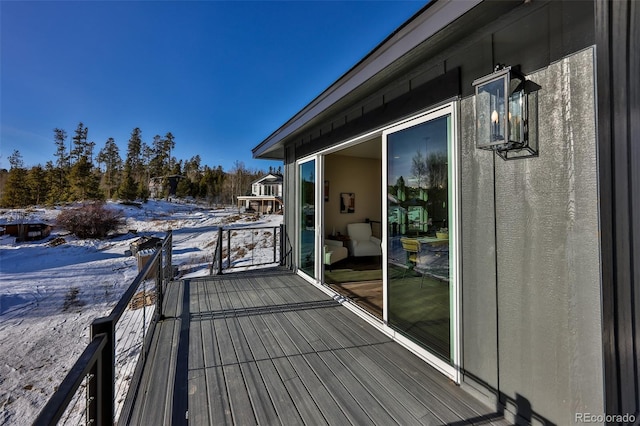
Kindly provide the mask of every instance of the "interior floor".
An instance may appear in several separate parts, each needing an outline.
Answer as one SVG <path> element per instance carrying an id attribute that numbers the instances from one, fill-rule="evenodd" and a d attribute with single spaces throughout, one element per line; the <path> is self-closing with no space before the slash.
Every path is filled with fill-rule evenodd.
<path id="1" fill-rule="evenodd" d="M 330 269 L 325 269 L 325 283 L 331 288 L 339 294 L 349 299 L 368 312 L 382 320 L 383 298 L 382 294 L 383 290 L 381 257 L 366 257 L 358 258 L 350 257 L 334 264 Z"/>
<path id="2" fill-rule="evenodd" d="M 401 266 L 389 265 L 390 288 L 389 292 L 391 316 L 389 324 L 402 333 L 411 335 L 445 359 L 450 359 L 449 282 L 418 273 Z M 356 259 L 349 258 L 336 264 L 329 270 L 325 270 L 325 283 L 336 292 L 379 319 L 383 319 L 383 283 L 381 258 Z"/>

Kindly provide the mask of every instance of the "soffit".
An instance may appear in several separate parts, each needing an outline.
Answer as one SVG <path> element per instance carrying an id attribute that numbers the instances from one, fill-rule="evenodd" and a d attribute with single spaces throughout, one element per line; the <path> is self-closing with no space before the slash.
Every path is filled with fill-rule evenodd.
<path id="1" fill-rule="evenodd" d="M 399 91 L 409 90 L 410 80 L 413 75 L 423 72 L 430 67 L 436 67 L 435 75 L 444 72 L 442 53 L 478 30 L 482 26 L 521 4 L 522 1 L 489 2 L 440 0 L 432 2 L 392 34 L 380 45 L 309 104 L 252 150 L 255 158 L 284 159 L 284 146 L 288 143 L 298 140 L 311 130 L 355 110 L 364 109 L 366 104 L 385 102 L 385 94 L 394 90 L 395 85 Z"/>

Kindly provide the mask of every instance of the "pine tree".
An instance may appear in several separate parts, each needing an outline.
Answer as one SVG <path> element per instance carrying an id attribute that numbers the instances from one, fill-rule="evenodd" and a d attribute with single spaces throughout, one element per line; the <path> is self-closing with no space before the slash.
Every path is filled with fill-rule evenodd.
<path id="1" fill-rule="evenodd" d="M 150 148 L 152 158 L 149 162 L 149 173 L 151 177 L 161 177 L 166 175 L 167 171 L 166 164 L 168 164 L 168 160 L 164 152 L 164 141 L 160 135 L 155 135 L 152 144 Z"/>
<path id="2" fill-rule="evenodd" d="M 105 168 L 103 176 L 103 187 L 105 190 L 107 198 L 111 199 L 119 185 L 120 179 L 120 174 L 122 166 L 122 160 L 120 156 L 118 147 L 113 138 L 109 138 L 106 142 L 104 147 L 98 154 L 96 159 L 101 164 L 105 164 Z"/>
<path id="3" fill-rule="evenodd" d="M 199 182 L 201 175 L 200 165 L 201 163 L 201 159 L 199 155 L 196 155 L 189 160 L 184 163 L 184 169 L 183 171 L 186 177 L 187 177 L 193 182 Z"/>
<path id="4" fill-rule="evenodd" d="M 128 201 L 133 201 L 140 195 L 144 195 L 144 191 L 142 188 L 143 165 L 141 157 L 142 146 L 141 133 L 140 128 L 134 128 L 128 143 L 127 150 L 127 156 L 125 162 L 123 179 L 118 191 L 120 197 Z"/>
<path id="5" fill-rule="evenodd" d="M 27 171 L 24 169 L 24 165 L 21 154 L 18 150 L 15 150 L 9 157 L 10 168 L 6 183 L 5 184 L 1 202 L 2 206 L 15 208 L 27 206 L 29 201 L 28 192 L 28 188 L 26 182 Z"/>
<path id="6" fill-rule="evenodd" d="M 148 201 L 149 196 L 150 194 L 148 186 L 148 183 L 143 182 L 145 181 L 140 181 L 138 185 L 137 194 L 138 198 L 144 201 L 144 202 Z"/>
<path id="7" fill-rule="evenodd" d="M 183 172 L 189 182 L 189 191 L 187 195 L 191 196 L 195 198 L 199 195 L 199 186 L 202 176 L 202 172 L 200 168 L 201 159 L 199 155 L 196 155 L 189 160 L 184 163 L 184 168 Z"/>
<path id="8" fill-rule="evenodd" d="M 174 157 L 172 162 L 173 164 L 171 171 L 170 169 L 170 174 L 173 175 L 181 175 L 182 173 L 182 160 L 178 161 L 177 161 Z"/>
<path id="9" fill-rule="evenodd" d="M 70 192 L 70 199 L 75 200 L 91 200 L 102 199 L 102 195 L 99 187 L 100 180 L 98 175 L 94 171 L 94 166 L 92 162 L 93 148 L 96 144 L 92 142 L 87 142 L 88 129 L 81 121 L 76 130 L 73 139 L 74 148 L 71 152 L 71 156 L 74 161 L 69 172 Z"/>
<path id="10" fill-rule="evenodd" d="M 45 165 L 45 172 L 46 186 L 47 190 L 45 202 L 50 205 L 53 205 L 60 200 L 57 197 L 57 189 L 59 186 L 59 171 L 54 165 L 52 161 L 48 161 Z"/>
<path id="11" fill-rule="evenodd" d="M 153 157 L 153 149 L 147 144 L 143 142 L 142 145 L 142 152 L 141 154 L 144 172 L 143 176 L 142 181 L 147 187 L 152 175 L 150 171 L 151 164 Z M 148 194 L 147 197 L 148 199 Z"/>
<path id="12" fill-rule="evenodd" d="M 99 187 L 100 181 L 98 176 L 93 171 L 93 166 L 86 155 L 82 155 L 71 168 L 69 179 L 71 183 L 71 199 L 76 200 L 99 200 L 103 198 Z"/>
<path id="13" fill-rule="evenodd" d="M 143 164 L 141 159 L 142 147 L 141 131 L 140 128 L 134 128 L 128 143 L 126 162 L 129 165 L 132 176 L 136 182 L 142 178 L 143 172 L 142 168 Z"/>
<path id="14" fill-rule="evenodd" d="M 26 183 L 29 193 L 30 202 L 37 205 L 44 202 L 49 191 L 49 182 L 47 179 L 47 172 L 43 169 L 41 165 L 38 165 L 33 167 L 27 172 Z"/>
<path id="15" fill-rule="evenodd" d="M 191 195 L 191 183 L 189 179 L 187 178 L 182 178 L 184 179 L 179 179 L 176 190 L 176 196 L 182 198 L 186 197 L 190 195 Z"/>
<path id="16" fill-rule="evenodd" d="M 70 152 L 70 165 L 72 165 L 76 162 L 80 160 L 81 157 L 87 155 L 88 147 L 87 136 L 88 138 L 88 129 L 81 121 L 77 127 L 72 138 L 73 146 Z"/>
<path id="17" fill-rule="evenodd" d="M 136 183 L 132 175 L 130 163 L 125 163 L 124 169 L 124 173 L 122 181 L 120 186 L 118 190 L 118 194 L 120 198 L 126 201 L 133 201 L 137 198 L 138 190 Z"/>
<path id="18" fill-rule="evenodd" d="M 167 161 L 166 168 L 165 170 L 170 171 L 174 168 L 175 160 L 171 155 L 171 151 L 175 149 L 175 139 L 172 133 L 168 132 L 165 136 L 163 140 L 163 152 L 166 157 Z"/>
<path id="19" fill-rule="evenodd" d="M 51 205 L 66 199 L 68 184 L 67 175 L 70 168 L 69 163 L 69 157 L 66 150 L 67 149 L 66 145 L 67 133 L 63 130 L 55 127 L 54 132 L 54 142 L 56 147 L 56 151 L 54 155 L 56 157 L 55 170 L 50 170 L 49 173 L 53 173 L 55 178 L 55 184 L 51 185 L 48 197 L 48 201 Z"/>
<path id="20" fill-rule="evenodd" d="M 203 175 L 200 181 L 200 185 L 199 196 L 206 199 L 211 205 L 215 202 L 219 202 L 222 193 L 222 189 L 225 181 L 225 174 L 219 165 L 215 170 L 205 165 Z"/>

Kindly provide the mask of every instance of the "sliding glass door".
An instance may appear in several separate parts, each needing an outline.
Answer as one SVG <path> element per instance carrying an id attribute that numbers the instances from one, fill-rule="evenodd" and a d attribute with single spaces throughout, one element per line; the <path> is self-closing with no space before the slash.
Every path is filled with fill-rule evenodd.
<path id="1" fill-rule="evenodd" d="M 455 229 L 454 169 L 453 142 L 453 107 L 448 107 L 426 115 L 388 130 L 383 135 L 386 152 L 386 174 L 387 262 L 386 267 L 387 289 L 387 321 L 388 325 L 449 365 L 456 365 L 457 289 L 455 275 L 455 256 L 453 252 Z"/>
<path id="2" fill-rule="evenodd" d="M 298 224 L 299 228 L 298 241 L 298 268 L 311 277 L 316 278 L 315 268 L 316 262 L 316 243 L 315 239 L 316 233 L 316 161 L 312 160 L 299 164 L 298 177 L 298 209 L 299 219 Z"/>

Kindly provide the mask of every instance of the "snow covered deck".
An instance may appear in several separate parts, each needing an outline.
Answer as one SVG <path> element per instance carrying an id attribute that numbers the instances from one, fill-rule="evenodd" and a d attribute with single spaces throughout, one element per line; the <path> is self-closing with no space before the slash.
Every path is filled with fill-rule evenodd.
<path id="1" fill-rule="evenodd" d="M 478 401 L 362 319 L 292 273 L 278 270 L 260 270 L 170 283 L 166 297 L 165 320 L 157 325 L 129 424 L 236 424 L 240 425 L 257 424 L 406 424 L 507 424 L 500 414 Z"/>

